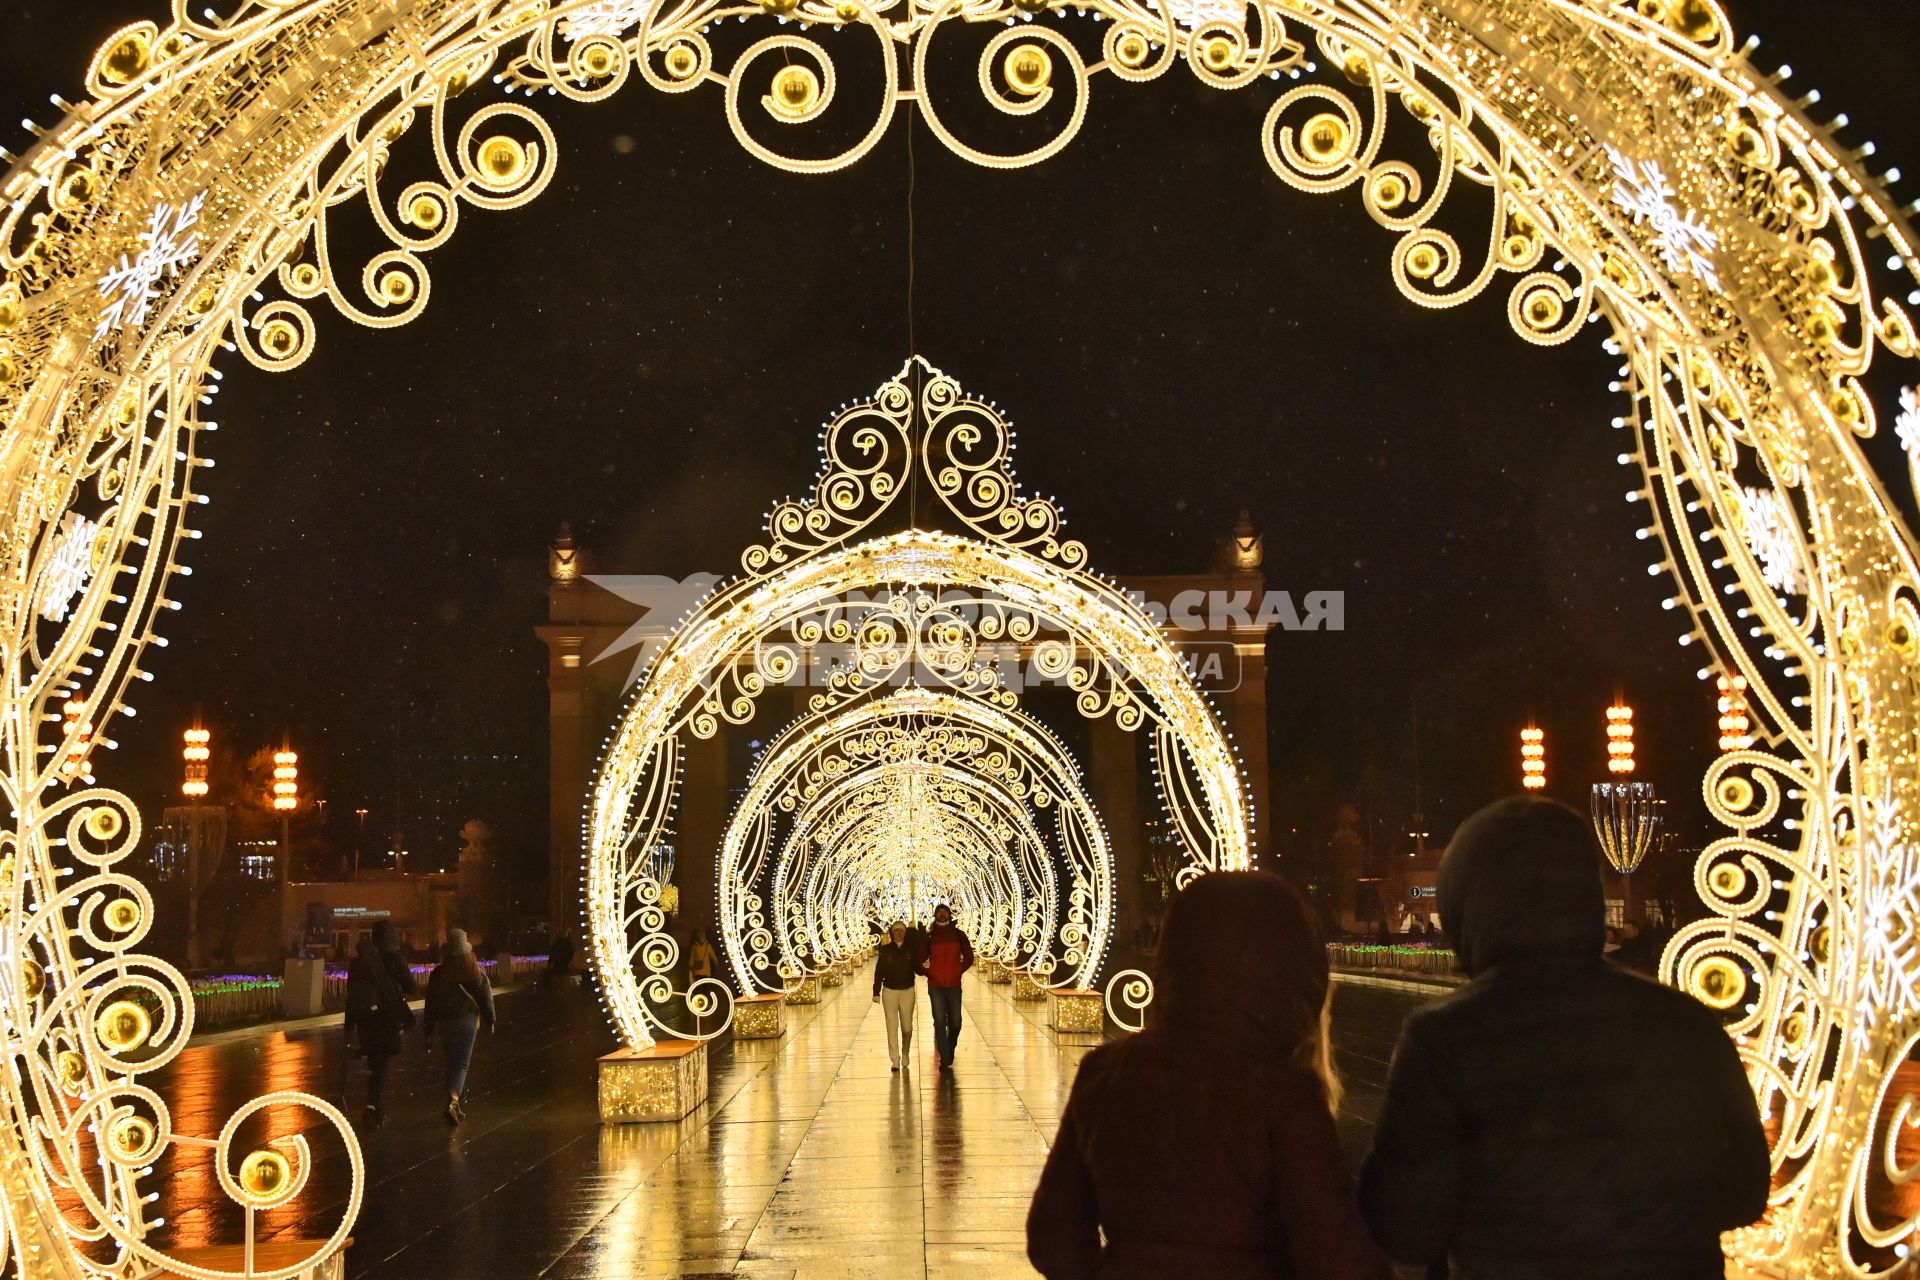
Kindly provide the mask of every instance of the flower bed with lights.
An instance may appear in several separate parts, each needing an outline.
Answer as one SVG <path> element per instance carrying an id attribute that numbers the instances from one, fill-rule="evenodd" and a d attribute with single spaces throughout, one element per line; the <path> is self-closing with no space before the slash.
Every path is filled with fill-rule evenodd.
<path id="1" fill-rule="evenodd" d="M 1452 949 L 1398 944 L 1363 944 L 1329 943 L 1327 947 L 1330 967 L 1337 972 L 1376 972 L 1441 980 L 1457 979 L 1455 954 Z"/>

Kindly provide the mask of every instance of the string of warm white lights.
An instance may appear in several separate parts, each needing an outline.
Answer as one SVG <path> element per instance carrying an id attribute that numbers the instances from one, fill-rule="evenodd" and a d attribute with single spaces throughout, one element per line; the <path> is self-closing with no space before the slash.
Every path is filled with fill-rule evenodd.
<path id="1" fill-rule="evenodd" d="M 432 293 L 425 263 L 470 210 L 506 210 L 537 196 L 554 174 L 554 135 L 533 107 L 484 97 L 486 82 L 589 102 L 636 78 L 661 93 L 713 89 L 748 152 L 798 171 L 832 170 L 871 150 L 905 100 L 945 146 L 984 165 L 1036 164 L 1068 143 L 1085 119 L 1094 77 L 1132 84 L 1184 71 L 1221 90 L 1256 91 L 1278 77 L 1259 143 L 1278 177 L 1309 193 L 1351 192 L 1389 237 L 1392 282 L 1417 305 L 1448 308 L 1500 287 L 1514 331 L 1529 343 L 1567 342 L 1594 323 L 1618 365 L 1620 460 L 1681 644 L 1702 649 L 1702 679 L 1743 679 L 1753 744 L 1725 752 L 1704 779 L 1709 811 L 1731 832 L 1702 850 L 1695 880 L 1711 915 L 1679 933 L 1663 973 L 1724 1009 L 1777 1136 L 1775 1211 L 1735 1241 L 1745 1264 L 1812 1276 L 1872 1276 L 1902 1265 L 1917 1220 L 1883 1194 L 1909 1174 L 1894 1146 L 1914 1108 L 1901 1068 L 1920 1040 L 1920 892 L 1916 544 L 1873 467 L 1861 445 L 1887 416 L 1920 476 L 1920 411 L 1876 403 L 1864 382 L 1877 359 L 1913 359 L 1914 237 L 1871 153 L 1808 115 L 1819 97 L 1756 67 L 1714 0 L 1258 0 L 1236 15 L 1198 4 L 1092 0 L 1070 13 L 1043 0 L 796 0 L 651 6 L 594 0 L 448 0 L 381 16 L 325 0 L 246 0 L 196 14 L 176 0 L 168 23 L 137 22 L 108 38 L 86 72 L 86 100 L 62 100 L 0 179 L 0 495 L 8 550 L 0 758 L 12 811 L 10 851 L 0 865 L 0 1019 L 17 1051 L 0 1138 L 0 1196 L 16 1271 L 123 1277 L 147 1264 L 153 1218 L 129 1170 L 86 1160 L 77 1128 L 135 1074 L 117 991 L 137 972 L 167 1009 L 140 1052 L 175 1052 L 190 1016 L 177 975 L 136 950 L 150 920 L 144 897 L 115 867 L 140 825 L 125 797 L 90 780 L 154 648 L 209 476 L 210 413 L 229 353 L 269 371 L 299 365 L 318 339 L 310 303 L 382 329 L 418 316 Z M 1047 141 L 1003 154 L 964 142 L 927 53 L 935 40 L 974 43 L 977 91 L 992 110 L 1052 123 Z M 845 105 L 825 36 L 867 39 L 882 71 L 876 110 L 848 148 L 806 151 L 811 125 Z M 855 517 L 824 493 L 787 512 L 750 575 L 818 550 L 806 574 L 859 581 L 825 549 Z M 1033 553 L 1032 588 L 1058 587 L 1063 558 L 1044 505 L 984 534 Z M 665 824 L 679 758 L 663 702 L 641 793 L 631 812 Z M 595 900 L 637 903 L 636 928 L 657 920 L 654 881 L 622 881 L 608 850 Z M 1205 787 L 1224 866 L 1241 821 L 1230 767 Z M 1186 765 L 1178 716 L 1154 735 L 1174 782 L 1214 770 L 1211 748 Z M 351 262 L 331 233 L 357 210 L 392 247 Z M 839 479 L 855 508 L 903 473 L 893 458 Z M 966 552 L 932 542 L 888 547 L 906 563 L 959 566 Z M 720 17 L 783 19 L 735 55 Z M 710 729 L 753 695 L 735 687 L 694 719 Z M 398 143 L 424 135 L 423 170 L 404 174 Z M 1442 227 L 1485 219 L 1485 250 Z M 101 903 L 125 931 L 78 929 Z"/>

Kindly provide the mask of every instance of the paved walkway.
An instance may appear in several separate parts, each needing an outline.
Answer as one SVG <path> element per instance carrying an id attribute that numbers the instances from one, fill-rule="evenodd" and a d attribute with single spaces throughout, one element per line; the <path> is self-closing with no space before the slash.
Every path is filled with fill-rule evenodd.
<path id="1" fill-rule="evenodd" d="M 594 1109 L 594 1060 L 613 1043 L 590 999 L 576 989 L 526 991 L 501 998 L 501 1031 L 478 1050 L 468 1122 L 450 1130 L 435 1110 L 440 1065 L 411 1046 L 389 1081 L 389 1124 L 364 1140 L 369 1182 L 347 1274 L 372 1280 L 505 1280 L 747 1275 L 785 1280 L 1031 1276 L 1022 1252 L 1025 1209 L 1084 1044 L 1063 1044 L 1042 1024 L 1044 1005 L 1011 1002 L 1007 988 L 969 982 L 962 1042 L 952 1073 L 935 1071 L 925 998 L 909 1070 L 889 1071 L 881 1019 L 859 978 L 814 1007 L 790 1010 L 786 1037 L 714 1048 L 709 1104 L 678 1125 L 599 1126 Z M 332 1096 L 345 1081 L 356 1115 L 363 1088 L 357 1063 L 348 1076 L 335 1028 L 228 1037 L 189 1049 L 158 1084 L 185 1133 L 215 1132 L 231 1109 L 262 1088 L 306 1088 Z M 1364 1146 L 1393 1034 L 1421 995 L 1342 985 L 1336 1004 L 1337 1038 L 1350 1093 L 1341 1128 L 1355 1151 Z M 180 1244 L 239 1238 L 239 1219 L 216 1191 L 206 1161 L 190 1155 L 161 1170 L 171 1233 Z M 336 1217 L 346 1178 L 338 1144 L 317 1133 L 314 1193 L 306 1212 L 268 1215 L 261 1235 L 315 1235 Z"/>

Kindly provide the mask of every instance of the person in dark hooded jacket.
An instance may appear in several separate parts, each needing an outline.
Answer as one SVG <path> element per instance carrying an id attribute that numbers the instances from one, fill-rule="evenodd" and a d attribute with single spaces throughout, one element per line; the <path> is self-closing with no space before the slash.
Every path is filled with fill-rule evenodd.
<path id="1" fill-rule="evenodd" d="M 368 1095 L 362 1123 L 375 1128 L 383 1121 L 383 1086 L 390 1060 L 402 1050 L 402 1034 L 414 1018 L 408 1001 L 416 992 L 416 983 L 387 921 L 376 922 L 368 936 L 359 942 L 358 953 L 348 972 L 344 1021 L 345 1037 L 349 1044 L 357 1042 L 368 1063 Z"/>
<path id="2" fill-rule="evenodd" d="M 1175 898 L 1164 922 L 1155 963 L 1157 987 L 1144 1031 L 1093 1050 L 1079 1068 L 1027 1219 L 1028 1259 L 1049 1280 L 1289 1280 L 1390 1280 L 1389 1265 L 1368 1240 L 1341 1155 L 1333 1116 L 1338 1094 L 1327 1042 L 1328 972 L 1326 953 L 1308 905 L 1288 883 L 1264 872 L 1220 872 L 1199 877 Z"/>
<path id="3" fill-rule="evenodd" d="M 1724 1270 L 1719 1233 L 1757 1221 L 1766 1209 L 1771 1175 L 1767 1141 L 1736 1049 L 1715 1015 L 1685 993 L 1624 970 L 1603 957 L 1604 908 L 1599 852 L 1586 819 L 1564 804 L 1517 796 L 1486 807 L 1462 824 L 1443 859 L 1438 886 L 1438 911 L 1470 983 L 1408 1018 L 1396 1050 L 1372 1148 L 1362 1170 L 1359 1201 L 1376 1240 L 1394 1259 L 1462 1280 L 1720 1280 Z"/>

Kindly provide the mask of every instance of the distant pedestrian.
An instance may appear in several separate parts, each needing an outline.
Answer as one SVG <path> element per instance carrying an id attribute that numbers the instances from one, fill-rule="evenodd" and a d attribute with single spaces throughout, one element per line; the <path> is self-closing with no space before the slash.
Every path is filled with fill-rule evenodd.
<path id="1" fill-rule="evenodd" d="M 576 951 L 576 945 L 569 928 L 562 927 L 550 943 L 546 975 L 547 981 L 562 980 L 570 976 Z"/>
<path id="2" fill-rule="evenodd" d="M 1390 1268 L 1367 1238 L 1341 1154 L 1334 1118 L 1339 1095 L 1328 1043 L 1329 976 L 1326 953 L 1307 903 L 1287 882 L 1266 873 L 1227 872 L 1202 875 L 1173 899 L 1162 928 L 1155 966 L 1157 991 L 1145 1031 L 1094 1049 L 1080 1065 L 1026 1222 L 1028 1259 L 1049 1280 L 1390 1280 Z"/>
<path id="3" fill-rule="evenodd" d="M 918 947 L 919 971 L 927 976 L 936 1051 L 942 1070 L 952 1067 L 962 1020 L 961 979 L 975 961 L 970 940 L 953 922 L 953 913 L 945 903 L 935 909 L 933 926 Z"/>
<path id="4" fill-rule="evenodd" d="M 891 926 L 886 939 L 877 949 L 873 989 L 875 1002 L 881 1003 L 892 1069 L 899 1072 L 909 1053 L 914 1026 L 918 964 L 917 953 L 910 945 L 908 928 L 904 921 L 896 920 Z"/>
<path id="5" fill-rule="evenodd" d="M 463 1120 L 468 1074 L 479 1029 L 484 1025 L 490 1032 L 495 1024 L 495 1006 L 490 982 L 478 965 L 464 929 L 450 929 L 442 953 L 442 961 L 429 976 L 426 999 L 425 1038 L 430 1049 L 436 1032 L 440 1037 L 445 1055 L 445 1081 L 448 1094 L 445 1116 L 451 1126 Z"/>
<path id="6" fill-rule="evenodd" d="M 689 974 L 691 980 L 709 979 L 715 976 L 718 963 L 718 954 L 702 928 L 696 928 L 690 943 L 688 956 Z"/>
<path id="7" fill-rule="evenodd" d="M 362 939 L 348 974 L 344 1022 L 345 1038 L 350 1045 L 356 1042 L 368 1065 L 368 1092 L 362 1123 L 371 1129 L 383 1123 L 383 1087 L 390 1060 L 401 1051 L 404 1030 L 412 1024 L 413 1013 L 407 1001 L 416 994 L 416 985 L 387 921 L 377 921 L 367 938 Z"/>
<path id="8" fill-rule="evenodd" d="M 1395 1051 L 1373 1145 L 1361 1175 L 1360 1200 L 1377 1242 L 1403 1264 L 1450 1268 L 1456 1280 L 1508 1280 L 1548 1276 L 1719 1280 L 1724 1270 L 1720 1233 L 1757 1221 L 1767 1209 L 1770 1184 L 1769 1148 L 1739 1055 L 1717 1016 L 1685 993 L 1628 972 L 1602 957 L 1605 913 L 1598 848 L 1586 818 L 1557 802 L 1517 796 L 1482 809 L 1457 830 L 1440 869 L 1438 910 L 1469 984 L 1408 1018 Z"/>

